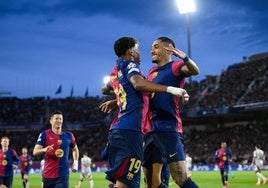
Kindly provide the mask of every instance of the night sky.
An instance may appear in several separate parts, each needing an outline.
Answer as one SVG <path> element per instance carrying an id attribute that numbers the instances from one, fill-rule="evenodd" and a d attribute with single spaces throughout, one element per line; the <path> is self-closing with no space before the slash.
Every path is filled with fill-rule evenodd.
<path id="1" fill-rule="evenodd" d="M 0 95 L 0 96 L 15 96 L 21 98 L 41 96 L 49 96 L 55 98 L 63 98 L 69 96 L 73 87 L 73 96 L 79 96 L 83 97 L 87 89 L 89 96 L 101 95 L 100 89 L 103 84 L 103 77 L 109 74 L 116 61 L 113 49 L 114 41 L 123 36 L 132 36 L 140 41 L 140 50 L 142 62 L 141 68 L 146 74 L 152 65 L 151 61 L 150 50 L 152 42 L 160 36 L 166 36 L 173 39 L 177 47 L 187 53 L 187 40 L 186 17 L 179 13 L 175 0 L 147 0 L 143 1 L 123 0 L 55 0 L 51 1 L 37 0 L 12 0 L 8 1 L 0 1 L 0 92 L 9 91 L 11 95 Z M 230 65 L 241 62 L 244 55 L 248 57 L 257 53 L 268 52 L 268 14 L 267 10 L 268 0 L 224 0 L 196 0 L 196 12 L 190 14 L 191 34 L 191 54 L 193 59 L 198 65 L 201 73 L 191 79 L 201 81 L 207 75 L 218 75 Z M 55 92 L 62 84 L 62 92 L 55 96 Z"/>

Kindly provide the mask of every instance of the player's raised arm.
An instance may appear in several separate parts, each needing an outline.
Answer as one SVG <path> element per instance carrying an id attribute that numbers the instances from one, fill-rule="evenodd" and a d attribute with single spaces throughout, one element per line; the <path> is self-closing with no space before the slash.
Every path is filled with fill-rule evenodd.
<path id="1" fill-rule="evenodd" d="M 167 46 L 169 47 L 164 47 L 166 50 L 170 52 L 175 56 L 183 60 L 184 62 L 184 66 L 182 66 L 182 72 L 183 72 L 187 75 L 189 76 L 194 75 L 200 74 L 199 73 L 199 69 L 195 62 L 182 51 L 176 48 L 175 48 L 171 45 Z"/>

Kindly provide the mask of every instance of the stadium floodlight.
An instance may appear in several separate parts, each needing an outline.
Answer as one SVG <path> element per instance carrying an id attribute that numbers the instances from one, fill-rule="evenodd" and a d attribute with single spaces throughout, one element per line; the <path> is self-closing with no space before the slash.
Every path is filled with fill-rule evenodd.
<path id="1" fill-rule="evenodd" d="M 180 14 L 184 14 L 186 15 L 187 29 L 187 39 L 188 51 L 188 55 L 191 59 L 191 43 L 190 26 L 190 22 L 189 13 L 195 12 L 196 8 L 194 0 L 176 0 L 177 6 L 179 10 Z M 189 81 L 190 79 L 190 84 L 192 84 L 192 80 L 190 76 Z"/>
<path id="2" fill-rule="evenodd" d="M 110 76 L 104 76 L 103 81 L 104 84 L 107 84 L 110 80 Z"/>
<path id="3" fill-rule="evenodd" d="M 176 0 L 177 6 L 179 10 L 180 14 L 187 14 L 193 12 L 195 12 L 196 8 L 194 0 Z"/>

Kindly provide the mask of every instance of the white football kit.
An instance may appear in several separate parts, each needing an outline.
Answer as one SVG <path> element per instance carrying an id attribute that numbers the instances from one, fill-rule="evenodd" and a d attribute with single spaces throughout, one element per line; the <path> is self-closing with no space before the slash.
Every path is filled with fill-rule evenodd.
<path id="1" fill-rule="evenodd" d="M 254 169 L 255 171 L 259 169 L 263 169 L 263 167 L 264 153 L 261 149 L 257 149 L 253 152 L 253 156 L 255 159 Z"/>

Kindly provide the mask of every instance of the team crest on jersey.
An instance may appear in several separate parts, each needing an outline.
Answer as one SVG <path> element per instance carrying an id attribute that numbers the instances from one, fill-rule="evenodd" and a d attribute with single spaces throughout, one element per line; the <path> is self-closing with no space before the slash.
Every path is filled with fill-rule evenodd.
<path id="1" fill-rule="evenodd" d="M 154 72 L 152 75 L 152 79 L 154 79 L 156 76 L 157 78 L 158 72 Z"/>
<path id="2" fill-rule="evenodd" d="M 60 140 L 62 139 L 58 140 L 58 145 L 61 145 L 62 144 L 62 140 Z"/>
<path id="3" fill-rule="evenodd" d="M 118 71 L 118 78 L 122 76 L 122 72 L 120 71 Z"/>
<path id="4" fill-rule="evenodd" d="M 63 157 L 64 153 L 65 152 L 61 149 L 57 149 L 55 152 L 56 157 L 61 158 Z"/>
<path id="5" fill-rule="evenodd" d="M 2 163 L 3 166 L 6 166 L 7 164 L 7 160 L 3 160 Z"/>
<path id="6" fill-rule="evenodd" d="M 133 180 L 134 174 L 129 172 L 130 173 L 128 173 L 126 178 L 129 180 Z"/>

